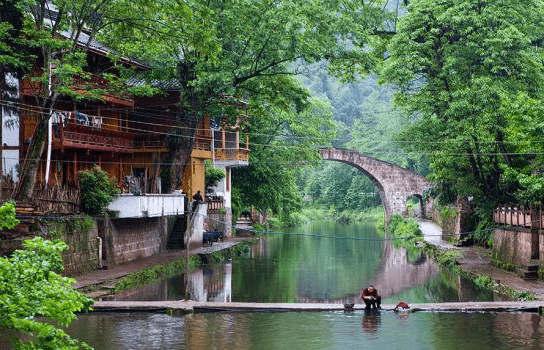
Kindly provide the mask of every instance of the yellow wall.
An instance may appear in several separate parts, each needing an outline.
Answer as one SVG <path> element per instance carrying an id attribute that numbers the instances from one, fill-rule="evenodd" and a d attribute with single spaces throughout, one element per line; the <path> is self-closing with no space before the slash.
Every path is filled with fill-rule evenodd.
<path id="1" fill-rule="evenodd" d="M 206 152 L 197 150 L 193 150 L 190 159 L 190 166 L 186 167 L 184 172 L 182 184 L 182 190 L 187 194 L 189 199 L 192 199 L 192 197 L 199 189 L 204 197 L 205 189 L 205 165 L 204 163 L 206 159 L 211 159 L 212 152 Z"/>

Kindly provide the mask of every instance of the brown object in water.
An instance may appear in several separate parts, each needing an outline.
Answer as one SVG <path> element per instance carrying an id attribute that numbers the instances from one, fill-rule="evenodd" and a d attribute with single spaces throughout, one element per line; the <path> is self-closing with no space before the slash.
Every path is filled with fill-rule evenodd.
<path id="1" fill-rule="evenodd" d="M 405 309 L 411 308 L 410 307 L 406 302 L 400 301 L 402 302 L 397 303 L 396 308 L 395 306 L 394 311 L 396 311 L 400 308 Z"/>

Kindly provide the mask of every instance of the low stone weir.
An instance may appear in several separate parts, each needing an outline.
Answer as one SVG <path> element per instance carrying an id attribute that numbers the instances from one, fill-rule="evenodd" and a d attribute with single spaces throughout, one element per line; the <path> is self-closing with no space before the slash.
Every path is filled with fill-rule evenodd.
<path id="1" fill-rule="evenodd" d="M 295 303 L 243 303 L 233 302 L 229 303 L 181 301 L 97 301 L 93 306 L 93 311 L 139 311 L 156 312 L 165 311 L 175 313 L 231 312 L 283 312 L 326 311 L 330 312 L 337 311 L 364 311 L 364 304 L 355 304 L 352 308 L 346 309 L 344 304 Z M 410 304 L 410 308 L 406 310 L 399 310 L 399 312 L 413 312 L 417 311 L 436 312 L 533 312 L 542 314 L 544 309 L 544 301 L 500 301 L 498 302 L 454 302 L 440 303 Z M 396 305 L 382 305 L 382 311 L 393 311 Z"/>

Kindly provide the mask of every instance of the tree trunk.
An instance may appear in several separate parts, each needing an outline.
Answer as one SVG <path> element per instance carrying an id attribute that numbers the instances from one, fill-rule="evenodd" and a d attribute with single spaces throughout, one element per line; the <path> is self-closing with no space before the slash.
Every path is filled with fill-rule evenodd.
<path id="1" fill-rule="evenodd" d="M 47 124 L 48 119 L 41 116 L 35 131 L 35 137 L 32 138 L 32 142 L 29 146 L 29 149 L 22 165 L 20 175 L 19 184 L 14 195 L 15 200 L 24 202 L 29 201 L 33 198 L 33 193 L 37 180 L 37 176 L 41 158 L 45 147 Z"/>
<path id="2" fill-rule="evenodd" d="M 175 135 L 170 143 L 172 165 L 170 171 L 168 193 L 180 187 L 186 167 L 190 165 L 190 156 L 192 152 L 196 134 L 197 134 L 197 126 L 205 106 L 205 101 L 207 100 L 208 94 L 201 90 L 197 91 L 191 84 L 192 81 L 196 80 L 195 65 L 189 61 L 179 62 L 178 68 L 180 84 L 183 86 L 182 94 L 180 98 L 180 102 L 182 107 L 182 113 L 180 117 L 181 124 Z"/>
<path id="3" fill-rule="evenodd" d="M 192 152 L 196 134 L 196 127 L 198 124 L 198 118 L 196 115 L 192 114 L 186 121 L 181 129 L 181 135 L 175 138 L 177 139 L 172 146 L 172 165 L 170 175 L 170 188 L 168 192 L 171 192 L 176 189 L 179 189 L 182 183 L 184 173 L 187 166 L 190 166 L 190 156 Z"/>

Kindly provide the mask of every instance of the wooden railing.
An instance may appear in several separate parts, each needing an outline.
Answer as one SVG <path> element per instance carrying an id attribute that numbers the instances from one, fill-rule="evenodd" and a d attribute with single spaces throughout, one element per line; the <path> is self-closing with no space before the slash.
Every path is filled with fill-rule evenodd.
<path id="1" fill-rule="evenodd" d="M 249 151 L 249 149 L 244 149 L 240 148 L 238 149 L 218 148 L 220 149 L 215 149 L 215 159 L 218 160 L 233 160 L 248 161 Z"/>
<path id="2" fill-rule="evenodd" d="M 224 206 L 223 199 L 207 198 L 206 200 L 207 208 L 209 211 L 214 210 L 219 210 L 223 208 L 224 208 Z"/>
<path id="3" fill-rule="evenodd" d="M 50 213 L 69 214 L 80 213 L 80 190 L 74 185 L 64 185 L 62 186 L 51 186 L 44 188 L 39 188 L 35 189 L 32 202 L 27 204 L 32 206 L 34 213 L 45 214 Z M 13 192 L 16 185 L 9 176 L 0 176 L 0 184 L 1 188 L 0 197 L 2 203 L 13 200 Z"/>
<path id="4" fill-rule="evenodd" d="M 533 221 L 537 228 L 541 229 L 544 228 L 544 213 L 541 207 L 530 208 L 522 206 L 516 206 L 512 205 L 508 206 L 506 205 L 495 208 L 493 212 L 493 221 L 499 225 L 516 226 L 531 228 Z"/>
<path id="5" fill-rule="evenodd" d="M 102 122 L 102 117 L 87 115 L 81 113 L 67 112 L 57 112 L 52 116 L 54 133 L 53 134 L 55 142 L 59 148 L 77 148 L 117 152 L 131 152 L 139 150 L 152 148 L 153 149 L 166 147 L 164 137 L 160 137 L 156 135 L 135 135 L 130 133 L 104 128 Z"/>

